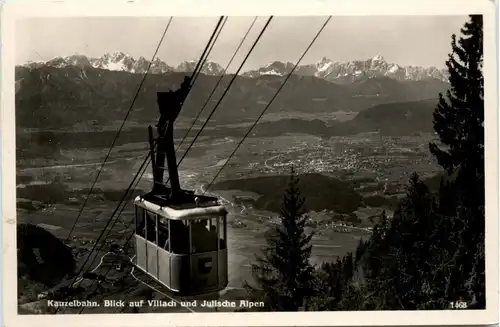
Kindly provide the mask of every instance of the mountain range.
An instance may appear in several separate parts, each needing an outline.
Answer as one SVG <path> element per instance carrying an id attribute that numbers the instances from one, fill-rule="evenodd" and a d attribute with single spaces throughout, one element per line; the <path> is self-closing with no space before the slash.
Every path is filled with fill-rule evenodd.
<path id="1" fill-rule="evenodd" d="M 412 108 L 430 107 L 421 100 L 435 99 L 449 88 L 445 73 L 437 68 L 405 67 L 387 63 L 382 56 L 378 55 L 365 61 L 335 62 L 325 58 L 315 64 L 299 66 L 295 74 L 288 78 L 284 87 L 280 89 L 285 77 L 294 68 L 292 63 L 275 62 L 253 71 L 247 71 L 239 75 L 224 74 L 224 70 L 219 64 L 209 61 L 205 63 L 182 109 L 181 117 L 192 118 L 198 114 L 201 108 L 207 105 L 200 119 L 206 118 L 217 103 L 218 107 L 211 119 L 212 123 L 219 125 L 253 121 L 267 106 L 278 90 L 279 94 L 266 113 L 283 113 L 285 118 L 287 112 L 303 113 L 360 112 L 356 120 L 338 127 L 335 133 L 346 134 L 356 131 L 372 130 L 366 127 L 358 129 L 357 125 L 372 125 L 371 121 L 382 115 L 389 125 L 379 126 L 379 130 L 391 130 L 392 118 L 407 123 L 406 117 L 396 117 L 409 101 Z M 95 125 L 106 126 L 120 120 L 133 102 L 129 121 L 151 124 L 158 119 L 156 92 L 177 88 L 184 77 L 194 70 L 197 61 L 186 61 L 174 67 L 157 58 L 151 63 L 142 57 L 137 60 L 121 51 L 96 58 L 89 58 L 83 55 L 55 58 L 46 62 L 32 63 L 16 67 L 16 125 L 21 128 L 31 128 L 56 130 L 93 129 Z M 411 133 L 411 120 L 417 122 L 420 114 L 418 109 L 413 109 L 407 133 Z M 136 98 L 137 88 L 150 65 L 150 72 Z M 429 130 L 428 125 L 417 124 L 418 130 Z M 396 106 L 384 106 L 384 111 L 378 106 L 392 103 Z M 428 121 L 427 110 L 420 110 Z M 227 85 L 234 79 L 231 88 L 226 92 Z M 206 100 L 213 91 L 211 101 Z M 290 121 L 284 124 L 302 123 Z M 218 103 L 224 93 L 224 98 Z"/>
<path id="2" fill-rule="evenodd" d="M 404 67 L 393 63 L 388 63 L 381 55 L 377 55 L 372 58 L 365 60 L 359 60 L 344 62 L 333 61 L 325 57 L 314 64 L 299 65 L 294 73 L 301 76 L 312 76 L 339 83 L 347 83 L 372 77 L 389 77 L 401 81 L 409 80 L 416 81 L 431 79 L 436 79 L 447 82 L 447 74 L 445 70 L 434 67 L 427 68 L 415 66 L 408 66 Z M 170 72 L 192 72 L 197 64 L 195 60 L 182 62 L 175 67 L 170 65 L 158 58 L 151 62 L 143 57 L 135 58 L 123 52 L 115 52 L 109 54 L 107 53 L 98 58 L 90 58 L 84 55 L 77 54 L 64 57 L 59 57 L 46 61 L 28 63 L 23 66 L 34 68 L 45 66 L 61 68 L 70 66 L 94 68 L 115 71 L 144 74 L 151 63 L 150 74 L 164 74 Z M 295 65 L 290 62 L 274 61 L 260 68 L 244 72 L 240 75 L 252 78 L 271 75 L 282 76 L 289 74 Z M 201 72 L 207 75 L 217 76 L 224 74 L 224 69 L 220 64 L 207 60 L 203 66 Z"/>
<path id="3" fill-rule="evenodd" d="M 129 120 L 141 123 L 152 123 L 158 119 L 157 99 L 156 92 L 177 88 L 186 74 L 181 72 L 168 72 L 161 74 L 151 74 L 146 78 L 136 99 L 135 95 L 144 75 L 129 72 L 100 69 L 89 66 L 80 67 L 73 65 L 60 68 L 49 65 L 43 65 L 36 68 L 30 67 L 16 67 L 16 122 L 18 127 L 48 129 L 71 128 L 76 125 L 98 123 L 104 125 L 120 120 L 135 100 Z M 349 112 L 359 112 L 381 104 L 432 99 L 448 89 L 449 84 L 438 79 L 408 80 L 400 81 L 386 76 L 376 77 L 368 77 L 347 83 L 336 84 L 314 76 L 292 75 L 266 112 L 271 113 L 302 112 L 309 114 L 340 111 Z M 214 124 L 231 124 L 239 122 L 252 121 L 259 115 L 280 88 L 286 77 L 277 75 L 265 75 L 254 77 L 227 75 L 222 77 L 200 74 L 186 100 L 181 115 L 190 118 L 196 116 L 207 100 L 217 83 L 219 84 L 200 119 L 206 117 L 218 102 L 231 80 L 235 78 L 233 83 L 221 102 L 211 120 Z"/>

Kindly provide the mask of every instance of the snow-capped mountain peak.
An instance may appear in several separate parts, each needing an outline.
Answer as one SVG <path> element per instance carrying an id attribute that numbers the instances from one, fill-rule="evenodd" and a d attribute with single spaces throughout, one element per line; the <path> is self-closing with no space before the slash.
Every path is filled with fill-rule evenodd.
<path id="1" fill-rule="evenodd" d="M 92 60 L 93 67 L 97 68 L 110 70 L 117 71 L 126 71 L 135 72 L 135 68 L 134 66 L 135 62 L 134 58 L 130 56 L 123 52 L 118 51 L 111 53 L 106 53 L 100 58 L 96 60 Z"/>
<path id="2" fill-rule="evenodd" d="M 94 58 L 89 58 L 84 55 L 76 54 L 64 57 L 57 57 L 46 62 L 36 63 L 28 63 L 27 66 L 34 67 L 45 65 L 51 66 L 57 68 L 61 68 L 70 66 L 85 67 L 90 67 L 113 71 L 123 71 L 131 73 L 145 73 L 149 67 L 149 72 L 153 74 L 161 74 L 174 71 L 187 72 L 193 71 L 197 64 L 197 60 L 193 60 L 182 62 L 175 68 L 169 65 L 161 59 L 157 57 L 151 62 L 142 56 L 137 59 L 122 51 L 114 51 L 116 52 L 106 53 L 100 57 Z M 202 68 L 201 72 L 208 75 L 219 75 L 223 73 L 223 68 L 215 62 L 210 61 L 206 61 Z"/>
<path id="3" fill-rule="evenodd" d="M 379 54 L 376 55 L 372 58 L 370 59 L 373 61 L 385 61 L 384 57 Z"/>
<path id="4" fill-rule="evenodd" d="M 201 69 L 201 73 L 208 75 L 220 75 L 223 73 L 224 69 L 218 64 L 212 61 L 206 60 Z M 198 62 L 197 60 L 188 60 L 190 61 L 186 61 L 182 62 L 177 66 L 176 71 L 187 72 L 193 72 L 197 66 Z"/>
<path id="5" fill-rule="evenodd" d="M 324 56 L 321 60 L 316 63 L 316 65 L 318 72 L 321 72 L 326 71 L 333 66 L 335 62 L 325 57 Z"/>
<path id="6" fill-rule="evenodd" d="M 338 63 L 339 62 L 332 61 L 332 60 L 325 57 L 324 57 L 314 65 L 314 70 L 315 70 L 312 75 L 321 78 L 323 78 L 331 73 L 331 72 L 335 67 Z"/>
<path id="7" fill-rule="evenodd" d="M 273 61 L 260 68 L 256 70 L 243 73 L 243 76 L 250 77 L 254 77 L 270 75 L 283 76 L 289 74 L 293 70 L 294 64 L 290 62 Z"/>
<path id="8" fill-rule="evenodd" d="M 404 67 L 394 63 L 388 63 L 382 55 L 378 54 L 368 60 L 357 60 L 345 62 L 340 62 L 324 57 L 314 64 L 299 65 L 293 74 L 305 76 L 313 76 L 335 82 L 349 82 L 372 77 L 389 77 L 399 80 L 420 80 L 432 78 L 447 81 L 447 73 L 444 69 L 409 66 Z M 164 61 L 157 57 L 151 62 L 142 56 L 137 59 L 122 51 L 116 51 L 111 53 L 106 53 L 102 56 L 97 58 L 90 58 L 81 54 L 75 54 L 64 57 L 57 57 L 45 62 L 33 62 L 25 64 L 30 67 L 37 67 L 44 65 L 60 68 L 70 66 L 94 68 L 116 71 L 123 71 L 131 73 L 145 73 L 149 66 L 149 72 L 153 74 L 163 74 L 169 72 L 193 72 L 198 62 L 197 60 L 189 60 L 182 62 L 175 67 L 170 66 Z M 273 61 L 257 69 L 248 71 L 241 75 L 253 78 L 267 75 L 284 76 L 291 72 L 295 64 L 291 62 Z M 224 69 L 215 62 L 206 60 L 200 72 L 207 75 L 223 75 Z"/>
<path id="9" fill-rule="evenodd" d="M 103 54 L 102 58 L 105 58 L 110 60 L 117 61 L 123 60 L 123 59 L 128 57 L 131 58 L 127 53 L 120 51 L 114 51 L 116 52 L 107 53 Z"/>
<path id="10" fill-rule="evenodd" d="M 224 69 L 218 64 L 212 61 L 207 61 L 204 66 L 202 70 L 202 73 L 204 73 L 208 75 L 221 75 L 224 73 Z"/>
<path id="11" fill-rule="evenodd" d="M 445 81 L 448 78 L 445 70 L 440 70 L 434 67 L 427 68 L 410 66 L 406 67 L 387 62 L 382 55 L 378 54 L 373 57 L 366 60 L 355 60 L 341 63 L 324 57 L 314 64 L 308 64 L 299 66 L 295 72 L 296 74 L 306 76 L 313 76 L 336 82 L 351 82 L 362 79 L 374 77 L 390 77 L 399 80 L 420 80 L 432 78 Z M 245 73 L 246 76 L 257 77 L 257 76 L 274 74 L 279 75 L 283 75 L 276 67 L 282 67 L 286 64 L 278 62 L 272 62 L 259 69 Z"/>

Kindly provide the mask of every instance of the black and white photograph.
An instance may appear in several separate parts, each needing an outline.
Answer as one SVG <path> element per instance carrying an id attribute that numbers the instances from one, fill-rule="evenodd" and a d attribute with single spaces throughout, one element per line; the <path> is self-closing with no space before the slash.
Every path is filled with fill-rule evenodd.
<path id="1" fill-rule="evenodd" d="M 495 53 L 484 46 L 492 40 L 494 12 L 483 9 L 455 14 L 316 14 L 180 15 L 174 14 L 106 16 L 32 16 L 14 20 L 12 82 L 10 94 L 12 110 L 2 102 L 2 128 L 8 125 L 12 135 L 2 132 L 3 145 L 9 138 L 15 167 L 15 189 L 1 189 L 15 200 L 14 219 L 4 218 L 4 233 L 12 232 L 9 249 L 16 260 L 6 269 L 16 277 L 9 294 L 19 316 L 114 314 L 178 314 L 229 313 L 246 326 L 245 313 L 280 312 L 389 312 L 412 311 L 427 312 L 446 311 L 452 319 L 497 310 L 498 229 L 486 232 L 491 220 L 497 220 L 497 89 L 485 75 L 495 72 Z M 3 165 L 2 179 L 14 177 Z M 486 233 L 494 246 L 487 248 Z"/>

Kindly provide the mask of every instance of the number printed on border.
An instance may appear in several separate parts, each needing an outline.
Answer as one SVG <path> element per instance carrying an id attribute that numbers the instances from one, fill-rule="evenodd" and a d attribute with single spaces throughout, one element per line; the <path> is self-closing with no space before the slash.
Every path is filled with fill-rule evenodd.
<path id="1" fill-rule="evenodd" d="M 450 308 L 453 309 L 467 309 L 468 306 L 466 302 L 462 301 L 457 301 L 453 302 L 450 302 Z"/>

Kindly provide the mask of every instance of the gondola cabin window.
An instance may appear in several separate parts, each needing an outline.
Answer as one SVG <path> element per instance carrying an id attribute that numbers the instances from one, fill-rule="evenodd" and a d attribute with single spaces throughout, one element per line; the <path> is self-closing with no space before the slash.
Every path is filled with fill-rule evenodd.
<path id="1" fill-rule="evenodd" d="M 146 240 L 164 250 L 171 253 L 183 255 L 193 253 L 203 253 L 227 249 L 227 243 L 226 216 L 214 217 L 190 220 L 176 219 L 171 219 L 161 216 L 137 206 L 136 209 L 136 235 Z"/>
<path id="2" fill-rule="evenodd" d="M 217 222 L 216 218 L 209 218 L 207 219 L 201 219 L 193 220 L 191 226 L 191 249 L 192 253 L 201 253 L 208 252 L 217 251 Z"/>
<path id="3" fill-rule="evenodd" d="M 158 217 L 158 246 L 163 249 L 169 252 L 170 252 L 170 238 L 169 229 L 170 221 L 161 217 Z"/>
<path id="4" fill-rule="evenodd" d="M 191 253 L 197 253 L 212 252 L 221 249 L 226 249 L 226 238 L 225 217 L 218 217 L 216 218 L 211 218 L 199 219 L 191 221 L 190 229 L 191 231 Z"/>
<path id="5" fill-rule="evenodd" d="M 145 211 L 143 208 L 136 206 L 136 235 L 141 237 L 145 239 L 146 238 L 145 234 L 146 232 L 145 227 L 146 229 L 145 222 Z"/>
<path id="6" fill-rule="evenodd" d="M 217 226 L 218 233 L 219 245 L 219 249 L 226 249 L 227 247 L 227 237 L 226 220 L 226 216 L 224 215 L 223 217 L 219 217 L 217 220 L 218 228 Z"/>
<path id="7" fill-rule="evenodd" d="M 186 220 L 169 220 L 170 230 L 170 235 L 171 239 L 170 243 L 171 251 L 170 252 L 176 254 L 190 254 L 190 244 L 189 239 L 190 233 L 189 229 L 190 225 L 190 222 Z"/>
<path id="8" fill-rule="evenodd" d="M 146 239 L 150 242 L 154 244 L 157 244 L 157 215 L 148 211 L 146 211 L 146 216 L 145 214 L 146 222 Z"/>
<path id="9" fill-rule="evenodd" d="M 226 217 L 227 213 L 222 206 L 213 206 L 208 209 L 201 207 L 187 209 L 192 211 L 183 211 L 167 207 L 161 208 L 157 204 L 138 198 L 136 202 L 136 254 L 135 265 L 139 269 L 174 292 L 189 294 L 200 294 L 222 289 L 227 286 L 228 279 L 227 272 L 227 240 Z"/>

